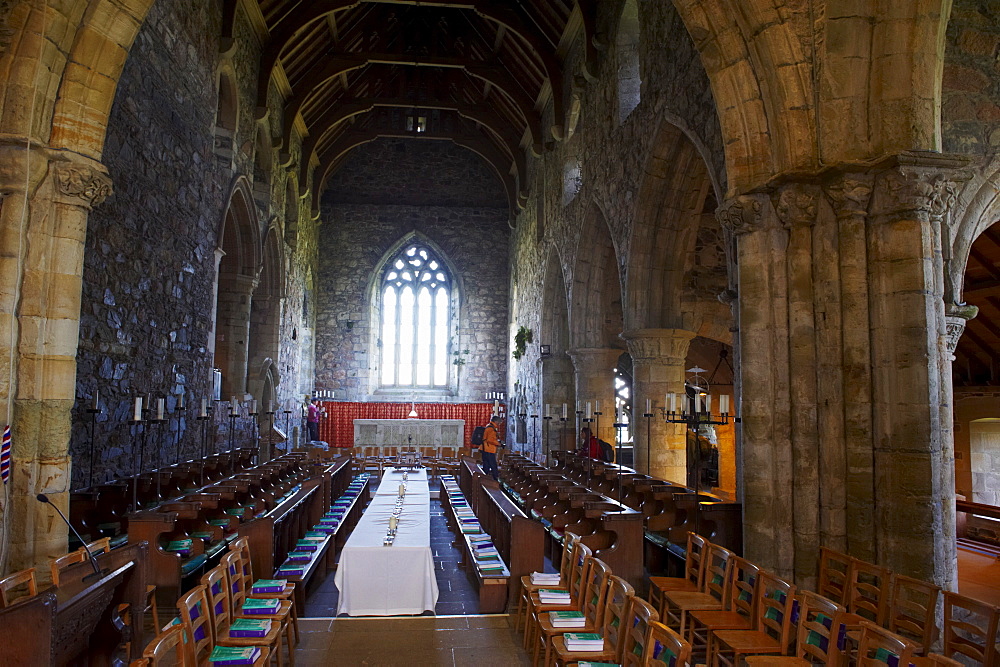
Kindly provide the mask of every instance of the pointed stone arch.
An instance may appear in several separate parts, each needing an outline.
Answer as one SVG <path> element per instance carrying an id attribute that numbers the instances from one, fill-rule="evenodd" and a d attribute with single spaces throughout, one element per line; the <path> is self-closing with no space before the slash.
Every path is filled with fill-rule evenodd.
<path id="1" fill-rule="evenodd" d="M 562 415 L 562 405 L 566 404 L 570 411 L 575 404 L 574 375 L 573 363 L 568 353 L 570 346 L 568 296 L 561 258 L 556 250 L 551 250 L 548 257 L 542 289 L 542 311 L 539 340 L 540 344 L 549 346 L 549 354 L 541 357 L 542 368 L 541 381 L 541 402 L 550 405 L 552 419 L 548 420 L 542 447 L 543 453 L 572 446 L 562 442 L 566 424 L 558 420 Z"/>
<path id="2" fill-rule="evenodd" d="M 580 233 L 573 272 L 573 280 L 570 293 L 570 342 L 572 347 L 595 348 L 624 347 L 619 336 L 623 330 L 622 292 L 617 251 L 603 212 L 594 203 L 587 210 Z"/>
<path id="3" fill-rule="evenodd" d="M 253 294 L 249 317 L 248 360 L 249 373 L 247 391 L 263 403 L 265 398 L 274 399 L 273 393 L 281 379 L 276 365 L 280 344 L 280 330 L 285 294 L 285 263 L 280 223 L 275 219 L 268 228 L 263 245 L 263 255 L 259 280 Z"/>
<path id="4" fill-rule="evenodd" d="M 615 38 L 615 53 L 617 69 L 618 125 L 623 124 L 630 113 L 637 107 L 641 100 L 640 31 L 638 8 L 636 0 L 626 0 L 622 9 Z"/>

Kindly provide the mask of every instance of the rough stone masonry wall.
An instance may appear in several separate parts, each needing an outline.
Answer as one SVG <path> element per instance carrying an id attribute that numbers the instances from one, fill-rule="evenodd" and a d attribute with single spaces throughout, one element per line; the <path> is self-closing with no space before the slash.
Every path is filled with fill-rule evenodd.
<path id="1" fill-rule="evenodd" d="M 452 264 L 461 283 L 463 299 L 457 339 L 452 340 L 452 350 L 460 352 L 466 364 L 452 367 L 458 375 L 458 394 L 429 400 L 480 401 L 486 392 L 500 390 L 506 384 L 508 347 L 506 328 L 508 313 L 508 215 L 500 185 L 473 153 L 446 143 L 382 139 L 357 150 L 332 180 L 323 200 L 319 276 L 317 288 L 316 387 L 335 390 L 337 399 L 360 401 L 379 400 L 371 395 L 372 333 L 370 279 L 385 254 L 410 232 L 422 234 L 440 248 Z M 338 197 L 352 201 L 342 204 Z"/>
<path id="2" fill-rule="evenodd" d="M 598 3 L 598 32 L 609 47 L 602 53 L 598 81 L 583 81 L 582 37 L 576 40 L 565 61 L 566 100 L 579 99 L 579 120 L 573 136 L 537 158 L 528 158 L 529 201 L 525 210 L 517 217 L 511 252 L 512 278 L 511 337 L 519 324 L 540 331 L 543 286 L 548 257 L 555 252 L 567 286 L 572 284 L 578 246 L 588 240 L 580 238 L 585 218 L 596 206 L 608 223 L 623 276 L 628 270 L 633 222 L 641 203 L 639 193 L 649 156 L 664 125 L 678 126 L 698 147 L 716 181 L 716 197 L 720 199 L 726 183 L 722 139 L 709 82 L 696 49 L 672 3 L 639 3 L 641 87 L 641 101 L 620 125 L 618 121 L 617 61 L 614 46 L 621 2 Z M 544 403 L 538 392 L 541 371 L 537 338 L 524 357 L 512 367 L 509 393 L 518 382 L 530 407 Z M 581 176 L 580 190 L 570 201 L 563 203 L 563 170 L 569 159 L 579 159 Z M 698 234 L 700 247 L 715 246 L 715 257 L 701 256 L 699 264 L 724 270 L 724 259 L 717 243 L 709 242 L 718 236 L 719 225 L 711 220 L 711 229 Z M 549 106 L 543 126 L 548 127 L 552 120 Z M 531 439 L 539 443 L 541 426 Z"/>

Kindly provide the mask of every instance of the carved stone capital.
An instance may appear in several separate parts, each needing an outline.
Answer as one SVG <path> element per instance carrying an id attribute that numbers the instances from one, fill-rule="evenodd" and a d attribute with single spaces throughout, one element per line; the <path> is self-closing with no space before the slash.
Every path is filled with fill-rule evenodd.
<path id="1" fill-rule="evenodd" d="M 945 343 L 947 351 L 953 362 L 955 359 L 954 353 L 968 321 L 976 317 L 978 313 L 978 307 L 966 304 L 947 304 L 945 310 L 946 328 L 945 339 Z"/>
<path id="2" fill-rule="evenodd" d="M 969 173 L 959 168 L 959 163 L 952 160 L 928 158 L 922 155 L 903 154 L 894 157 L 892 163 L 877 172 L 870 210 L 871 215 L 899 218 L 911 216 L 941 219 L 956 202 L 962 182 L 972 177 Z"/>
<path id="3" fill-rule="evenodd" d="M 107 173 L 90 165 L 64 161 L 54 161 L 52 165 L 55 186 L 58 193 L 65 202 L 84 206 L 91 208 L 104 202 L 112 193 L 112 185 L 111 180 Z"/>
<path id="4" fill-rule="evenodd" d="M 574 366 L 579 374 L 585 374 L 602 373 L 610 369 L 614 368 L 623 350 L 615 348 L 574 348 L 566 351 L 574 363 Z"/>
<path id="5" fill-rule="evenodd" d="M 815 223 L 817 202 L 820 195 L 820 189 L 816 185 L 800 183 L 789 183 L 779 187 L 772 195 L 772 202 L 775 212 L 784 227 L 789 228 L 807 226 L 811 226 Z"/>
<path id="6" fill-rule="evenodd" d="M 717 217 L 721 225 L 732 234 L 739 235 L 751 233 L 764 228 L 764 218 L 766 199 L 766 195 L 739 195 L 724 201 L 717 211 Z"/>
<path id="7" fill-rule="evenodd" d="M 839 218 L 865 216 L 867 213 L 873 187 L 873 175 L 861 173 L 842 173 L 834 180 L 824 185 L 824 191 L 832 206 L 837 217 Z"/>
<path id="8" fill-rule="evenodd" d="M 681 329 L 637 329 L 624 332 L 620 335 L 626 342 L 634 363 L 639 365 L 652 364 L 684 366 L 691 339 L 696 338 L 696 333 Z"/>

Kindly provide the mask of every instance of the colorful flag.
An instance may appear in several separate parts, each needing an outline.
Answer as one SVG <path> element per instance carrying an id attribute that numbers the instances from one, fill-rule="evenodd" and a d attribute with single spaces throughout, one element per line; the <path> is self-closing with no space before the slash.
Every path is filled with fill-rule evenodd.
<path id="1" fill-rule="evenodd" d="M 9 425 L 6 425 L 3 431 L 2 442 L 0 446 L 0 477 L 5 485 L 7 483 L 10 475 L 11 455 L 11 429 Z"/>

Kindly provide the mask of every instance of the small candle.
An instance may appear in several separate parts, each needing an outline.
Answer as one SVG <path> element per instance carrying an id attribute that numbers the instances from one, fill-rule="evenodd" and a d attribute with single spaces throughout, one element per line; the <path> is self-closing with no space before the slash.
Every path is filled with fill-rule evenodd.
<path id="1" fill-rule="evenodd" d="M 93 395 L 92 404 L 92 409 L 96 411 L 99 410 L 99 392 L 96 388 Z"/>
<path id="2" fill-rule="evenodd" d="M 711 414 L 711 396 L 706 394 L 705 399 L 705 409 L 706 413 Z"/>
<path id="3" fill-rule="evenodd" d="M 200 412 L 199 416 L 205 418 L 203 417 L 207 417 L 207 398 L 203 397 L 201 399 Z"/>
<path id="4" fill-rule="evenodd" d="M 230 406 L 230 410 L 234 415 L 237 411 L 237 399 L 235 395 L 231 397 Z"/>
<path id="5" fill-rule="evenodd" d="M 594 412 L 599 413 L 601 412 L 600 404 L 600 400 L 595 400 L 595 405 Z"/>
<path id="6" fill-rule="evenodd" d="M 568 415 L 568 407 L 566 403 L 562 403 L 562 419 L 566 419 Z"/>
<path id="7" fill-rule="evenodd" d="M 651 400 L 647 398 L 645 401 L 645 414 L 651 414 Z"/>
<path id="8" fill-rule="evenodd" d="M 494 399 L 493 408 L 493 414 L 495 415 L 499 414 L 499 401 L 500 400 Z"/>
<path id="9" fill-rule="evenodd" d="M 590 419 L 592 415 L 591 406 L 591 402 L 587 401 L 589 402 L 586 402 L 586 419 Z"/>
<path id="10" fill-rule="evenodd" d="M 142 412 L 143 400 L 141 396 L 136 396 L 134 406 L 133 421 L 142 421 Z"/>
<path id="11" fill-rule="evenodd" d="M 397 528 L 398 522 L 398 518 L 395 516 L 391 516 L 389 522 L 389 526 L 390 530 L 394 530 Z"/>
<path id="12" fill-rule="evenodd" d="M 156 404 L 156 420 L 163 420 L 164 418 L 165 399 L 159 397 Z"/>
<path id="13" fill-rule="evenodd" d="M 721 395 L 720 398 L 720 412 L 723 414 L 729 414 L 729 399 L 730 399 L 729 395 Z"/>
<path id="14" fill-rule="evenodd" d="M 184 410 L 185 408 L 185 401 L 184 403 L 185 396 L 183 392 L 182 394 L 180 394 L 178 398 L 177 409 L 180 410 Z"/>
<path id="15" fill-rule="evenodd" d="M 256 399 L 251 399 L 250 406 L 250 414 L 256 414 L 257 412 L 257 403 Z"/>
<path id="16" fill-rule="evenodd" d="M 546 419 L 551 417 L 550 410 L 551 406 L 547 402 L 545 405 L 545 415 Z"/>
<path id="17" fill-rule="evenodd" d="M 579 400 L 576 401 L 575 411 L 576 413 L 580 413 L 581 411 L 581 405 Z"/>
<path id="18" fill-rule="evenodd" d="M 694 410 L 697 414 L 702 411 L 702 395 L 700 392 L 696 392 L 694 398 Z"/>
<path id="19" fill-rule="evenodd" d="M 406 489 L 405 484 L 401 483 L 400 482 L 398 493 L 399 497 L 404 497 L 405 495 L 405 491 Z"/>
<path id="20" fill-rule="evenodd" d="M 669 406 L 669 412 L 672 413 L 676 412 L 676 392 L 670 392 L 665 395 L 667 405 Z"/>

